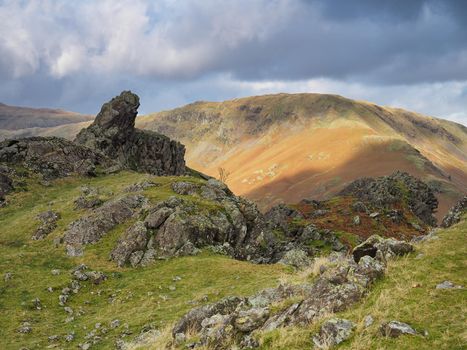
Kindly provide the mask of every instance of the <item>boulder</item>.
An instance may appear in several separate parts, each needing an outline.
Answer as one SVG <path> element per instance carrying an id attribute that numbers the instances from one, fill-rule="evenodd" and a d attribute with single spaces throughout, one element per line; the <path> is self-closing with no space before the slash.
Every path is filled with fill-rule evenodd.
<path id="1" fill-rule="evenodd" d="M 292 249 L 288 251 L 287 251 L 279 262 L 280 263 L 285 265 L 289 265 L 300 269 L 308 266 L 312 263 L 306 252 L 300 249 Z"/>
<path id="2" fill-rule="evenodd" d="M 80 218 L 71 223 L 64 234 L 63 239 L 67 250 L 67 254 L 73 256 L 82 255 L 82 250 L 84 245 L 97 242 L 110 230 L 118 224 L 122 223 L 131 217 L 136 209 L 142 206 L 145 200 L 144 196 L 138 195 L 128 195 L 111 201 L 110 201 L 98 208 L 94 209 L 91 213 Z"/>
<path id="3" fill-rule="evenodd" d="M 135 120 L 139 103 L 139 96 L 129 91 L 124 91 L 118 96 L 104 104 L 92 124 L 87 128 L 81 130 L 75 139 L 75 143 L 100 152 L 110 158 L 117 160 L 120 165 L 126 168 L 158 175 L 182 175 L 186 172 L 184 158 L 185 150 L 184 146 L 177 142 L 172 140 L 165 136 L 155 132 L 135 129 Z"/>
<path id="4" fill-rule="evenodd" d="M 144 254 L 143 250 L 145 250 L 148 240 L 149 236 L 146 227 L 142 221 L 138 221 L 132 226 L 128 229 L 125 232 L 120 238 L 117 243 L 117 245 L 112 251 L 110 255 L 111 259 L 115 261 L 119 267 L 123 266 L 132 258 L 131 264 L 134 266 L 138 264 L 141 260 Z M 134 253 L 141 252 L 138 254 Z"/>
<path id="5" fill-rule="evenodd" d="M 344 341 L 350 338 L 356 325 L 352 322 L 348 320 L 344 319 L 333 318 L 323 323 L 319 332 L 319 334 L 315 335 L 312 339 L 314 344 L 316 348 L 321 349 L 328 349 L 343 342 Z"/>
<path id="6" fill-rule="evenodd" d="M 402 335 L 417 335 L 417 332 L 409 325 L 405 323 L 397 321 L 390 321 L 390 322 L 382 324 L 380 328 L 380 331 L 383 336 L 390 337 L 394 337 L 392 338 L 398 337 Z"/>

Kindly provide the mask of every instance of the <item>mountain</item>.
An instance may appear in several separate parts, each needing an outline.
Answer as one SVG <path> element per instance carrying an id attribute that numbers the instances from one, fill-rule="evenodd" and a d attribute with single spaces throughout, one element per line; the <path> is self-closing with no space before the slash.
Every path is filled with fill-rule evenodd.
<path id="1" fill-rule="evenodd" d="M 467 186 L 467 128 L 460 124 L 395 108 L 383 107 L 370 103 L 348 99 L 337 95 L 315 94 L 277 94 L 242 98 L 221 102 L 197 102 L 175 109 L 138 117 L 135 124 L 140 128 L 160 132 L 186 145 L 186 161 L 188 166 L 218 179 L 220 168 L 224 173 L 223 179 L 236 194 L 256 201 L 264 211 L 278 203 L 297 203 L 304 198 L 326 199 L 336 194 L 356 178 L 388 175 L 398 170 L 407 172 L 426 181 L 436 191 L 439 200 L 438 219 L 459 199 Z M 0 138 L 33 136 L 57 136 L 73 139 L 79 131 L 91 123 L 87 121 L 48 128 L 33 128 L 11 131 L 0 130 Z"/>
<path id="2" fill-rule="evenodd" d="M 467 187 L 467 128 L 459 124 L 406 111 L 348 99 L 340 96 L 317 94 L 279 94 L 243 98 L 222 102 L 198 102 L 172 110 L 157 113 L 137 118 L 138 127 L 159 131 L 185 144 L 187 165 L 206 174 L 218 177 L 220 167 L 228 174 L 226 182 L 235 193 L 254 200 L 266 209 L 280 202 L 295 203 L 304 198 L 324 199 L 338 193 L 345 185 L 359 177 L 387 175 L 398 169 L 422 178 L 439 191 L 439 218 L 456 202 Z"/>
<path id="3" fill-rule="evenodd" d="M 94 116 L 80 114 L 59 109 L 39 108 L 31 108 L 12 106 L 0 103 L 0 130 L 16 130 L 34 128 L 48 128 L 66 124 L 74 123 L 92 120 Z"/>

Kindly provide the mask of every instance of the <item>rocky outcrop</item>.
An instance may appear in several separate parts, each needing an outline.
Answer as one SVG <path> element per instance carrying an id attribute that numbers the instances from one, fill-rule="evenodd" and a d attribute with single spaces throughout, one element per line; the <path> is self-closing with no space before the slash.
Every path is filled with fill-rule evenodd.
<path id="1" fill-rule="evenodd" d="M 445 228 L 449 227 L 459 222 L 464 214 L 467 212 L 467 196 L 464 196 L 456 205 L 452 207 L 443 219 L 442 222 L 441 226 Z"/>
<path id="2" fill-rule="evenodd" d="M 157 203 L 148 209 L 148 214 L 133 225 L 121 236 L 111 254 L 111 258 L 120 266 L 129 263 L 133 265 L 148 263 L 156 258 L 169 257 L 191 254 L 199 248 L 220 245 L 233 257 L 258 262 L 274 262 L 278 259 L 275 254 L 276 242 L 270 231 L 266 229 L 263 217 L 254 204 L 244 199 L 234 196 L 225 185 L 216 180 L 211 179 L 205 184 L 200 184 L 181 182 L 175 183 L 171 186 L 179 193 L 185 193 L 190 192 L 193 196 L 209 201 L 213 207 L 209 210 L 200 210 L 199 206 L 192 199 L 175 197 L 171 197 L 167 200 Z"/>
<path id="3" fill-rule="evenodd" d="M 424 223 L 432 226 L 436 226 L 436 219 L 432 216 L 438 205 L 438 201 L 430 187 L 418 179 L 404 172 L 397 171 L 391 175 L 375 178 L 362 178 L 353 182 L 340 192 L 340 196 L 353 196 L 375 208 L 388 209 L 395 204 L 405 204 L 409 207 L 410 211 Z"/>
<path id="4" fill-rule="evenodd" d="M 4 162 L 10 165 L 18 165 L 34 172 L 42 174 L 44 179 L 53 179 L 66 176 L 73 174 L 92 176 L 96 175 L 96 167 L 109 168 L 116 165 L 113 161 L 99 153 L 86 147 L 81 146 L 64 139 L 53 137 L 32 137 L 28 138 L 15 140 L 7 140 L 0 143 L 0 163 Z"/>
<path id="5" fill-rule="evenodd" d="M 107 232 L 117 225 L 131 218 L 137 208 L 141 208 L 145 201 L 144 197 L 140 195 L 127 195 L 127 196 L 110 201 L 100 207 L 93 210 L 88 214 L 71 223 L 64 234 L 63 239 L 67 250 L 67 254 L 71 256 L 77 256 L 82 255 L 84 246 L 87 244 L 98 242 Z"/>
<path id="6" fill-rule="evenodd" d="M 135 120 L 139 103 L 139 97 L 129 91 L 124 91 L 118 96 L 103 105 L 99 113 L 92 124 L 87 128 L 80 131 L 74 142 L 100 152 L 110 158 L 118 161 L 123 167 L 138 171 L 159 175 L 180 175 L 185 173 L 185 163 L 184 159 L 185 149 L 180 143 L 171 140 L 167 137 L 158 133 L 150 131 L 135 129 Z"/>
<path id="7" fill-rule="evenodd" d="M 37 218 L 41 223 L 34 233 L 32 237 L 33 240 L 39 240 L 43 239 L 57 227 L 57 222 L 60 218 L 60 214 L 53 211 L 49 210 L 42 213 L 37 216 Z"/>
<path id="8" fill-rule="evenodd" d="M 232 343 L 236 343 L 242 347 L 246 344 L 255 344 L 252 333 L 256 331 L 267 331 L 286 326 L 305 326 L 318 321 L 331 313 L 339 312 L 344 310 L 361 299 L 369 290 L 374 281 L 384 274 L 386 259 L 392 256 L 389 248 L 394 243 L 382 240 L 377 248 L 376 258 L 366 255 L 361 258 L 358 263 L 351 258 L 347 258 L 342 255 L 338 260 L 333 259 L 329 269 L 324 269 L 322 273 L 314 283 L 299 285 L 281 285 L 276 288 L 266 289 L 253 296 L 245 298 L 230 297 L 213 304 L 203 306 L 193 309 L 178 321 L 172 331 L 174 339 L 183 338 L 190 332 L 199 333 L 199 340 L 193 347 L 204 346 L 216 349 L 231 349 Z M 315 344 L 321 346 L 337 344 L 349 337 L 354 325 L 343 320 L 330 320 L 323 327 L 321 332 L 315 338 Z M 404 254 L 401 250 L 397 253 Z"/>

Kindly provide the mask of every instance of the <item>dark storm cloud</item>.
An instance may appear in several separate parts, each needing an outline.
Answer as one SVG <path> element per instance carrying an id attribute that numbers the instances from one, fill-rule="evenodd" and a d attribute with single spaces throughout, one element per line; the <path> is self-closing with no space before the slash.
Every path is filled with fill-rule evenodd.
<path id="1" fill-rule="evenodd" d="M 233 1 L 207 0 L 162 0 L 155 2 L 143 0 L 61 1 L 0 1 L 0 101 L 25 105 L 58 106 L 93 113 L 102 100 L 112 96 L 124 88 L 131 88 L 150 97 L 147 110 L 164 108 L 196 99 L 221 99 L 263 91 L 259 86 L 275 86 L 291 92 L 306 80 L 333 81 L 325 86 L 339 87 L 338 93 L 355 91 L 355 84 L 376 91 L 393 91 L 392 87 L 422 86 L 425 93 L 439 91 L 438 86 L 431 88 L 426 84 L 448 84 L 458 97 L 467 79 L 467 1 L 405 0 L 240 0 Z M 268 84 L 278 81 L 289 85 Z M 376 101 L 385 102 L 384 95 Z"/>

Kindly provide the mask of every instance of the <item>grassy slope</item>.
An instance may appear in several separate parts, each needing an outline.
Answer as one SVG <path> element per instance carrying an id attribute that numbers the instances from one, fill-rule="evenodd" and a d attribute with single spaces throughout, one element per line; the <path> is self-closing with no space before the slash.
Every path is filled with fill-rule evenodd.
<path id="1" fill-rule="evenodd" d="M 259 266 L 204 252 L 200 255 L 157 262 L 153 265 L 145 268 L 118 268 L 108 260 L 109 253 L 119 235 L 130 223 L 123 224 L 114 229 L 99 243 L 87 248 L 83 257 L 71 258 L 65 255 L 62 247 L 54 248 L 53 239 L 61 235 L 68 224 L 84 212 L 73 211 L 73 201 L 80 193 L 80 186 L 86 184 L 100 188 L 105 198 L 120 192 L 129 185 L 149 178 L 154 181 L 162 183 L 161 187 L 147 189 L 144 194 L 154 202 L 175 194 L 171 191 L 170 184 L 175 178 L 150 177 L 146 175 L 128 172 L 92 179 L 65 179 L 56 181 L 51 188 L 45 188 L 32 181 L 28 185 L 30 191 L 17 193 L 9 197 L 11 205 L 0 209 L 0 298 L 0 349 L 18 349 L 23 346 L 33 349 L 43 349 L 49 344 L 47 337 L 55 334 L 63 336 L 72 330 L 76 332 L 75 342 L 61 343 L 68 348 L 75 348 L 98 321 L 108 327 L 109 321 L 116 319 L 128 324 L 136 336 L 144 324 L 153 323 L 159 327 L 169 324 L 193 307 L 188 301 L 201 299 L 206 294 L 210 301 L 228 295 L 248 295 L 259 289 L 276 285 L 279 278 L 289 270 L 279 266 Z M 82 290 L 66 304 L 76 311 L 81 307 L 85 313 L 69 323 L 63 323 L 68 315 L 58 304 L 59 291 L 70 282 L 69 270 L 81 263 L 86 263 L 90 268 L 103 271 L 111 277 L 101 285 L 82 284 Z M 58 228 L 43 241 L 31 241 L 30 237 L 38 224 L 34 216 L 50 208 L 62 214 Z M 112 349 L 115 340 L 121 332 L 121 327 L 104 334 L 98 349 Z M 32 322 L 33 332 L 24 336 L 15 331 L 23 320 Z M 45 307 L 40 311 L 31 309 L 32 301 L 37 296 Z M 5 282 L 2 275 L 7 272 L 13 272 L 13 279 Z M 55 277 L 51 274 L 51 269 L 61 269 L 61 274 Z M 108 301 L 110 294 L 116 294 L 114 304 Z M 181 281 L 175 282 L 171 279 L 175 276 L 183 277 Z M 49 286 L 55 288 L 53 293 L 46 291 Z M 173 285 L 177 287 L 174 292 L 168 288 Z M 209 208 L 209 203 L 199 203 Z M 201 181 L 192 178 L 188 181 Z"/>
<path id="2" fill-rule="evenodd" d="M 417 245 L 415 253 L 391 262 L 385 277 L 377 283 L 369 295 L 359 304 L 337 316 L 353 320 L 358 326 L 354 337 L 340 346 L 339 349 L 415 349 L 465 349 L 467 342 L 467 289 L 459 290 L 438 290 L 434 287 L 446 279 L 467 288 L 467 276 L 465 272 L 467 267 L 467 220 L 449 229 L 438 231 L 439 239 Z M 276 349 L 289 350 L 310 348 L 312 335 L 318 331 L 319 323 L 307 329 L 291 328 L 278 330 L 262 335 L 263 343 L 262 349 Z M 395 339 L 381 337 L 378 333 L 379 324 L 392 320 L 397 320 L 411 324 L 416 330 L 428 330 L 428 336 L 405 336 Z M 365 330 L 363 326 L 363 318 L 371 313 L 375 320 L 374 324 Z"/>

